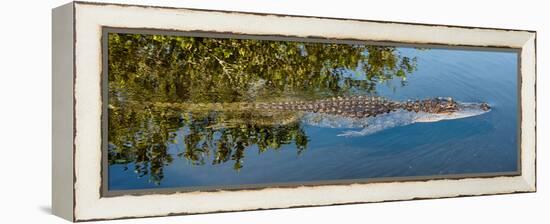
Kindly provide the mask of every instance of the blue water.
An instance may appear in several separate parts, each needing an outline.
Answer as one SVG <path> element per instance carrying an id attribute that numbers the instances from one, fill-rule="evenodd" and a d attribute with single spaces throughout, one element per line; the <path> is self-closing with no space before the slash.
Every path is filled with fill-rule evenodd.
<path id="1" fill-rule="evenodd" d="M 132 171 L 134 166 L 129 163 L 127 171 L 122 164 L 109 166 L 109 190 L 118 190 L 159 188 L 281 183 L 389 177 L 405 177 L 456 174 L 469 174 L 518 171 L 518 147 L 517 54 L 512 52 L 473 51 L 441 49 L 419 50 L 411 48 L 399 48 L 400 53 L 405 56 L 417 57 L 418 62 L 417 71 L 407 77 L 406 85 L 402 87 L 399 80 L 377 86 L 379 95 L 395 100 L 420 99 L 441 96 L 451 96 L 461 102 L 487 102 L 493 107 L 490 112 L 477 116 L 461 119 L 427 123 L 418 123 L 389 129 L 369 135 L 356 137 L 337 137 L 344 129 L 305 126 L 304 129 L 310 140 L 307 149 L 297 156 L 295 144 L 284 145 L 278 150 L 269 150 L 260 154 L 256 146 L 252 146 L 245 151 L 243 168 L 237 171 L 232 168 L 233 163 L 193 165 L 185 159 L 175 156 L 179 152 L 184 152 L 185 146 L 180 142 L 170 145 L 169 153 L 174 154 L 174 161 L 164 167 L 164 177 L 159 186 L 149 181 L 148 175 L 139 178 Z M 181 136 L 184 130 L 177 132 Z"/>

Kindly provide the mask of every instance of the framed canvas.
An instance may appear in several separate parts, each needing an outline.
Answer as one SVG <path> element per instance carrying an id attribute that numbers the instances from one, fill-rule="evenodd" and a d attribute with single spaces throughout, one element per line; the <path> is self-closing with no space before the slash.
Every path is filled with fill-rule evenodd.
<path id="1" fill-rule="evenodd" d="M 254 210 L 529 192 L 536 192 L 536 53 L 536 31 L 391 22 L 130 5 L 73 2 L 53 9 L 53 185 L 52 200 L 54 214 L 72 221 L 96 220 Z"/>

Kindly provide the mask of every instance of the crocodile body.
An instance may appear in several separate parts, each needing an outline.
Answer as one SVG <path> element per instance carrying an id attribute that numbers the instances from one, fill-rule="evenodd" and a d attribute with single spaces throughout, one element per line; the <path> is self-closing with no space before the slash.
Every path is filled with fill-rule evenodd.
<path id="1" fill-rule="evenodd" d="M 404 110 L 410 112 L 423 112 L 431 114 L 439 114 L 456 112 L 460 110 L 462 105 L 451 98 L 433 98 L 421 100 L 395 101 L 380 97 L 366 96 L 350 96 L 346 97 L 334 97 L 325 99 L 306 101 L 288 101 L 266 102 L 258 102 L 210 103 L 206 104 L 202 103 L 152 103 L 153 106 L 170 107 L 184 109 L 191 111 L 234 111 L 255 110 L 261 112 L 305 112 L 335 115 L 351 118 L 359 118 L 372 117 L 400 110 Z M 485 111 L 490 109 L 489 105 L 485 103 L 480 103 L 475 106 L 479 109 Z"/>
<path id="2" fill-rule="evenodd" d="M 218 128 L 237 127 L 244 123 L 252 123 L 260 125 L 283 125 L 300 122 L 313 126 L 343 128 L 364 128 L 360 131 L 350 130 L 343 133 L 338 136 L 361 136 L 374 133 L 391 127 L 407 125 L 418 122 L 434 122 L 443 120 L 458 119 L 480 115 L 490 111 L 490 106 L 486 103 L 474 103 L 458 102 L 450 98 L 433 98 L 421 100 L 394 101 L 379 97 L 365 96 L 351 96 L 347 97 L 335 97 L 324 99 L 295 101 L 297 100 L 282 100 L 271 102 L 243 102 L 221 103 L 180 103 L 158 102 L 128 102 L 127 106 L 132 106 L 158 108 L 168 108 L 178 111 L 186 111 L 198 117 L 212 115 L 212 112 L 223 112 L 215 114 L 216 123 L 209 128 Z M 121 108 L 109 104 L 109 108 L 115 110 Z M 388 116 L 380 116 L 385 114 Z"/>

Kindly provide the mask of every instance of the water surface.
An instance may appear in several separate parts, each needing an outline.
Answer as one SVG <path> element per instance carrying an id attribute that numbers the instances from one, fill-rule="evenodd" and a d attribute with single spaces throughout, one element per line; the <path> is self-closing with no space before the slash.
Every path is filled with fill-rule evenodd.
<path id="1" fill-rule="evenodd" d="M 113 162 L 108 169 L 109 190 L 125 190 L 159 188 L 191 187 L 234 186 L 245 184 L 261 184 L 394 177 L 403 177 L 510 172 L 518 170 L 518 145 L 517 54 L 513 52 L 440 49 L 397 48 L 397 54 L 417 59 L 416 69 L 404 79 L 398 77 L 376 85 L 376 94 L 394 100 L 420 99 L 449 96 L 461 102 L 488 102 L 492 107 L 491 112 L 468 118 L 427 123 L 418 123 L 386 129 L 369 135 L 349 137 L 337 136 L 345 131 L 361 129 L 315 127 L 301 122 L 299 128 L 283 128 L 267 134 L 284 136 L 269 145 L 260 147 L 256 144 L 238 145 L 236 138 L 252 138 L 248 136 L 231 135 L 226 142 L 237 142 L 232 147 L 243 149 L 227 156 L 225 161 L 215 157 L 220 155 L 211 150 L 219 149 L 219 145 L 205 145 L 206 151 L 195 156 L 186 154 L 187 147 L 193 139 L 192 133 L 201 132 L 180 123 L 186 118 L 182 115 L 179 119 L 163 121 L 175 127 L 170 132 L 171 137 L 159 136 L 160 139 L 169 139 L 166 150 L 160 153 L 152 148 L 143 155 L 148 162 L 137 163 L 121 158 L 121 163 Z M 213 132 L 210 138 L 215 139 L 223 138 L 219 132 Z M 240 157 L 238 163 L 230 158 Z M 155 163 L 157 157 L 165 160 Z M 253 138 L 259 138 L 260 134 L 256 133 Z"/>

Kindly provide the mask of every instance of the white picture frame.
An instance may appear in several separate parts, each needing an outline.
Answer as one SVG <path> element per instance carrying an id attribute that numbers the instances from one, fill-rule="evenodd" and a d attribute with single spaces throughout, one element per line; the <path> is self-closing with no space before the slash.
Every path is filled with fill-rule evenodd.
<path id="1" fill-rule="evenodd" d="M 53 213 L 70 221 L 79 221 L 207 213 L 269 209 L 406 200 L 532 192 L 536 191 L 536 31 L 389 22 L 333 18 L 234 12 L 146 6 L 75 2 L 53 9 L 53 89 L 53 164 L 52 197 Z M 312 186 L 270 187 L 255 189 L 154 193 L 107 196 L 102 193 L 102 107 L 102 38 L 104 28 L 125 28 L 182 32 L 199 31 L 255 35 L 272 35 L 304 38 L 313 37 L 415 45 L 420 44 L 454 46 L 469 48 L 481 48 L 488 47 L 517 49 L 520 53 L 520 161 L 521 171 L 518 175 L 456 178 L 446 179 L 394 181 L 371 183 L 324 184 Z"/>

